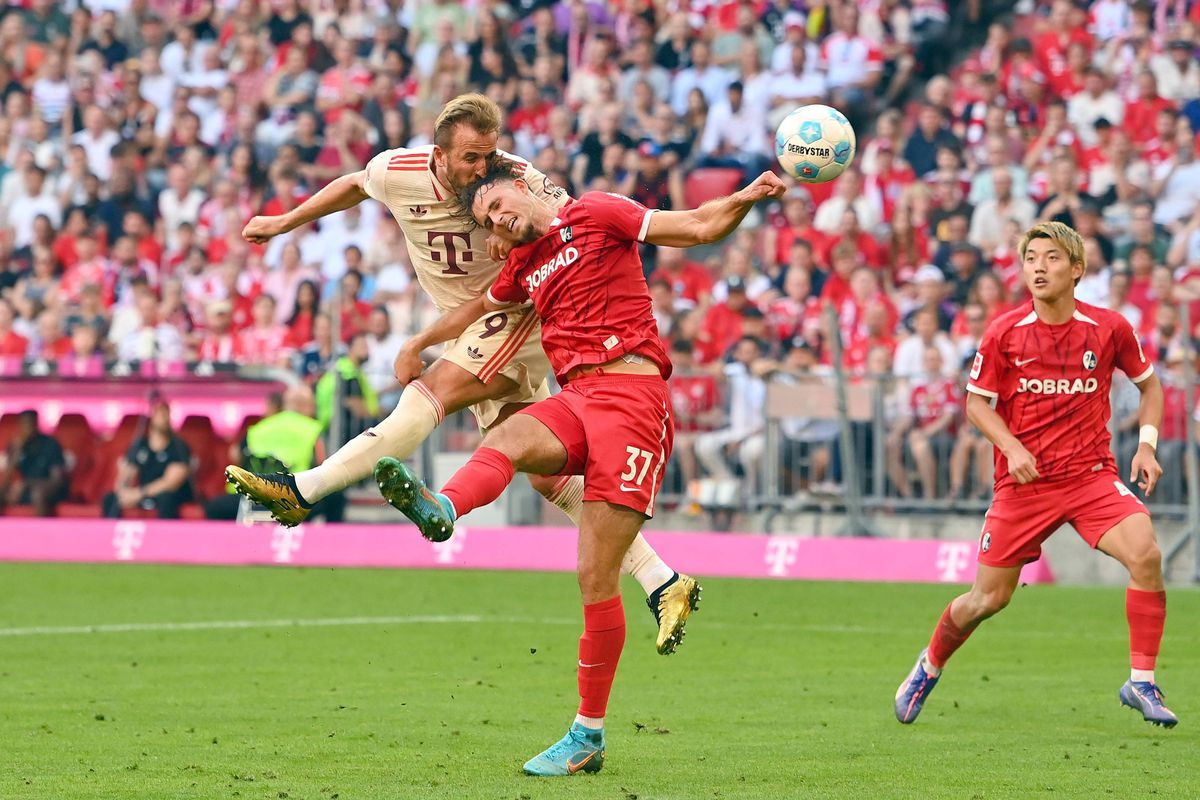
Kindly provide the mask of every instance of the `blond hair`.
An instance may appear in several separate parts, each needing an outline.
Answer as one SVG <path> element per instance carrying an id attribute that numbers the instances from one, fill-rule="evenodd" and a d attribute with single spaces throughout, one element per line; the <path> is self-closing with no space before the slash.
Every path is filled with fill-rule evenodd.
<path id="1" fill-rule="evenodd" d="M 1087 270 L 1087 263 L 1083 239 L 1078 232 L 1064 223 L 1056 221 L 1044 221 L 1035 225 L 1026 232 L 1018 244 L 1018 252 L 1020 260 L 1023 264 L 1028 245 L 1035 239 L 1049 239 L 1066 254 L 1071 264 L 1081 264 L 1085 275 Z M 1078 284 L 1079 278 L 1074 281 Z"/>
<path id="2" fill-rule="evenodd" d="M 457 96 L 447 104 L 438 116 L 435 124 L 434 139 L 435 144 L 444 149 L 450 146 L 455 127 L 461 124 L 466 125 L 479 134 L 488 134 L 498 132 L 501 126 L 501 110 L 494 101 L 482 94 L 473 93 Z"/>

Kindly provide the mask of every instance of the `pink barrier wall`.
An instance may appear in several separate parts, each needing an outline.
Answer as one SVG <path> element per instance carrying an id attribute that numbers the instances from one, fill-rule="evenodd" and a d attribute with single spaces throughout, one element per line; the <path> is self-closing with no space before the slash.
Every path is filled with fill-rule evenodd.
<path id="1" fill-rule="evenodd" d="M 573 528 L 460 528 L 449 542 L 433 544 L 424 540 L 407 525 L 308 525 L 290 529 L 264 525 L 245 527 L 230 523 L 144 520 L 43 520 L 0 518 L 0 561 L 101 562 L 127 561 L 153 563 L 230 565 L 283 564 L 320 567 L 455 568 L 574 571 L 577 539 Z M 785 535 L 649 532 L 646 537 L 671 566 L 702 576 L 826 580 L 941 582 L 971 582 L 975 573 L 975 542 L 798 537 Z M 1048 563 L 1043 560 L 1026 566 L 1021 579 L 1029 583 L 1054 582 Z"/>
<path id="2" fill-rule="evenodd" d="M 172 423 L 177 427 L 190 415 L 209 417 L 217 433 L 227 437 L 236 433 L 247 416 L 265 414 L 267 393 L 283 389 L 283 385 L 275 381 L 222 383 L 199 381 L 148 381 L 131 378 L 121 381 L 65 381 L 54 379 L 5 381 L 4 391 L 0 397 L 0 415 L 18 413 L 26 409 L 38 409 L 43 430 L 50 431 L 65 413 L 83 414 L 94 431 L 104 434 L 111 433 L 125 416 L 147 414 L 149 392 L 156 391 L 170 402 Z"/>

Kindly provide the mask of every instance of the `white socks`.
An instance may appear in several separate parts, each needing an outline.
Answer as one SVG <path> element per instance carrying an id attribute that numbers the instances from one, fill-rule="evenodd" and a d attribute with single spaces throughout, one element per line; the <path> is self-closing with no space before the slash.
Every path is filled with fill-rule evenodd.
<path id="1" fill-rule="evenodd" d="M 663 561 L 639 532 L 635 537 L 622 561 L 622 572 L 632 575 L 636 579 L 648 596 L 674 576 L 674 570 Z"/>
<path id="2" fill-rule="evenodd" d="M 306 502 L 313 504 L 334 492 L 339 491 L 372 475 L 377 461 L 386 455 L 401 459 L 409 457 L 443 420 L 444 412 L 440 402 L 420 381 L 414 381 L 405 388 L 395 409 L 377 425 L 352 439 L 317 467 L 295 474 L 297 488 Z"/>
<path id="3" fill-rule="evenodd" d="M 603 729 L 604 725 L 604 718 L 593 718 L 577 714 L 575 718 L 575 723 L 579 724 L 587 728 L 595 730 Z"/>
<path id="4" fill-rule="evenodd" d="M 584 486 L 583 478 L 579 476 L 566 476 L 557 482 L 551 494 L 545 496 L 547 500 L 560 509 L 569 517 L 576 527 L 579 527 L 581 520 Z"/>
<path id="5" fill-rule="evenodd" d="M 929 660 L 927 655 L 922 658 L 922 666 L 927 675 L 934 678 L 939 677 L 942 671 L 941 668 L 935 667 Z"/>
<path id="6" fill-rule="evenodd" d="M 648 596 L 655 590 L 671 579 L 674 571 L 666 565 L 640 533 L 634 539 L 622 562 L 621 569 L 624 574 L 632 575 L 639 583 Z M 546 497 L 549 501 L 564 512 L 578 528 L 581 518 L 584 488 L 584 482 L 582 476 L 569 476 L 557 484 L 553 493 Z"/>
<path id="7" fill-rule="evenodd" d="M 1154 670 L 1145 670 L 1131 669 L 1131 676 L 1130 680 L 1134 682 L 1146 682 L 1155 683 L 1155 675 Z"/>

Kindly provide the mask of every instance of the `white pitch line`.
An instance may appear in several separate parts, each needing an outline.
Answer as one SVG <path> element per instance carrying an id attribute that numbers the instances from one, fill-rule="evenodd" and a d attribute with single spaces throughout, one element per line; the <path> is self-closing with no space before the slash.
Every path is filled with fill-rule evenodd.
<path id="1" fill-rule="evenodd" d="M 173 632 L 303 627 L 330 627 L 376 625 L 435 624 L 475 624 L 488 623 L 511 624 L 578 624 L 578 620 L 554 619 L 540 619 L 525 617 L 492 617 L 476 615 L 419 615 L 415 616 L 394 616 L 294 619 L 238 620 L 219 620 L 186 622 L 126 623 L 62 626 L 47 626 L 0 628 L 0 637 L 157 632 Z"/>

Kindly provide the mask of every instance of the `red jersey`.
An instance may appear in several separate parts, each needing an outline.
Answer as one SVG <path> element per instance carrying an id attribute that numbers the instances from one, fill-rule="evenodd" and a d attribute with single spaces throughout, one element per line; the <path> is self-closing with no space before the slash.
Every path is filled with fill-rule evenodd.
<path id="1" fill-rule="evenodd" d="M 1117 312 L 1077 301 L 1073 319 L 1058 326 L 1039 321 L 1031 301 L 999 317 L 987 328 L 971 370 L 967 390 L 995 400 L 997 411 L 1011 432 L 1035 458 L 1041 481 L 1062 481 L 1106 468 L 1116 470 L 1107 425 L 1111 414 L 1110 391 L 1114 369 L 1121 369 L 1137 384 L 1153 375 L 1153 367 L 1146 357 L 1129 322 Z M 997 448 L 995 455 L 995 491 L 1016 484 L 1008 469 L 1007 460 Z"/>
<path id="2" fill-rule="evenodd" d="M 689 261 L 684 261 L 679 272 L 672 272 L 662 269 L 658 269 L 651 275 L 650 282 L 665 281 L 671 285 L 672 292 L 676 297 L 689 301 L 694 304 L 699 304 L 702 298 L 711 294 L 714 281 L 712 276 L 704 267 Z"/>
<path id="3" fill-rule="evenodd" d="M 697 417 L 714 409 L 720 398 L 715 376 L 705 373 L 675 374 L 669 383 L 673 408 L 678 412 L 675 418 L 676 431 L 694 431 L 706 429 L 696 421 Z"/>
<path id="4" fill-rule="evenodd" d="M 911 391 L 909 400 L 911 414 L 918 428 L 923 428 L 938 421 L 949 412 L 956 412 L 960 403 L 956 383 L 949 379 L 937 379 L 915 385 Z M 948 431 L 953 434 L 956 426 L 952 423 Z"/>
<path id="5" fill-rule="evenodd" d="M 638 248 L 645 237 L 653 211 L 623 196 L 591 191 L 560 210 L 547 233 L 532 242 L 514 248 L 487 294 L 492 301 L 502 304 L 532 301 L 542 321 L 542 343 L 560 384 L 566 384 L 566 376 L 574 367 L 606 363 L 633 352 L 654 360 L 665 379 L 671 374 L 671 362 L 660 340 Z"/>
<path id="6" fill-rule="evenodd" d="M 264 329 L 249 327 L 236 334 L 235 352 L 238 356 L 239 363 L 250 365 L 272 365 L 278 363 L 280 359 L 290 353 L 290 347 L 288 341 L 288 328 L 283 325 L 274 325 Z"/>

